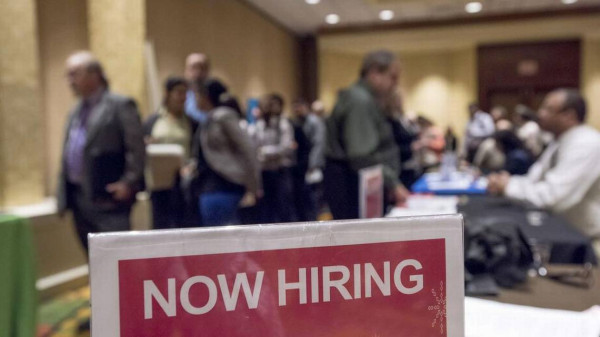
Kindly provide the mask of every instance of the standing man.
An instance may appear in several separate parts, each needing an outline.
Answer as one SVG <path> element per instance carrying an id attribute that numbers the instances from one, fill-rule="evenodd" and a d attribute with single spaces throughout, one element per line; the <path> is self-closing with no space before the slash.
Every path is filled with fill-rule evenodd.
<path id="1" fill-rule="evenodd" d="M 327 121 L 326 167 L 324 184 L 326 198 L 335 219 L 351 219 L 359 217 L 358 173 L 360 169 L 376 165 L 383 165 L 384 183 L 387 196 L 397 203 L 403 202 L 409 193 L 399 181 L 399 165 L 398 150 L 393 137 L 391 127 L 387 121 L 382 108 L 385 101 L 395 90 L 400 73 L 400 67 L 393 53 L 386 51 L 376 51 L 368 54 L 364 59 L 358 82 L 350 87 L 341 91 L 334 109 Z"/>
<path id="2" fill-rule="evenodd" d="M 210 71 L 210 60 L 205 54 L 199 53 L 193 53 L 188 55 L 186 59 L 184 75 L 188 83 L 189 87 L 186 98 L 185 109 L 186 114 L 193 120 L 200 123 L 206 120 L 206 112 L 202 111 L 197 107 L 194 88 L 195 85 L 208 79 Z"/>
<path id="3" fill-rule="evenodd" d="M 590 237 L 600 240 L 600 165 L 600 133 L 592 127 L 585 125 L 586 111 L 586 103 L 578 91 L 570 89 L 559 89 L 548 94 L 538 112 L 538 120 L 542 129 L 554 135 L 555 139 L 531 168 L 526 176 L 511 176 L 506 172 L 489 176 L 488 192 L 503 195 L 513 200 L 529 203 L 537 207 L 561 214 L 575 226 Z"/>
<path id="4" fill-rule="evenodd" d="M 468 162 L 472 163 L 479 147 L 484 140 L 492 136 L 495 131 L 494 119 L 487 113 L 481 110 L 477 103 L 473 103 L 469 105 L 470 120 L 467 125 L 465 140 L 465 152 Z"/>
<path id="5" fill-rule="evenodd" d="M 145 151 L 142 128 L 138 111 L 135 103 L 132 99 L 111 93 L 101 64 L 91 52 L 81 51 L 70 56 L 66 63 L 68 81 L 79 101 L 70 114 L 67 125 L 62 158 L 62 169 L 60 173 L 57 197 L 59 214 L 64 214 L 67 209 L 73 212 L 76 228 L 82 244 L 87 251 L 87 234 L 95 232 L 125 231 L 130 229 L 130 213 L 137 192 L 143 188 L 143 178 Z"/>
<path id="6" fill-rule="evenodd" d="M 258 158 L 262 168 L 262 176 L 264 195 L 261 201 L 262 222 L 267 223 L 288 222 L 297 221 L 294 204 L 291 169 L 295 162 L 297 145 L 294 136 L 294 129 L 291 123 L 283 116 L 284 100 L 279 94 L 271 94 L 264 97 L 260 102 L 261 116 L 255 123 L 249 126 L 248 131 L 258 150 Z"/>
<path id="7" fill-rule="evenodd" d="M 294 135 L 297 146 L 296 151 L 296 163 L 292 170 L 294 193 L 295 202 L 299 221 L 315 221 L 317 218 L 316 200 L 310 187 L 307 183 L 307 173 L 308 175 L 317 170 L 321 170 L 323 166 L 322 159 L 325 136 L 325 129 L 318 117 L 311 113 L 308 105 L 303 99 L 298 99 L 293 103 L 292 110 L 292 124 L 294 128 Z"/>

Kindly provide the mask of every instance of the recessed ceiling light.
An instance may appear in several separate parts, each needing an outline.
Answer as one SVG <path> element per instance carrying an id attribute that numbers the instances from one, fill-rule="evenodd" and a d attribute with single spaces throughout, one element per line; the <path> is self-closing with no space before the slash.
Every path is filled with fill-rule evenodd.
<path id="1" fill-rule="evenodd" d="M 562 3 L 568 5 L 576 3 L 579 0 L 562 0 Z"/>
<path id="2" fill-rule="evenodd" d="M 466 12 L 470 13 L 472 14 L 481 12 L 483 8 L 483 6 L 481 2 L 469 2 L 471 3 L 467 3 L 465 7 Z"/>
<path id="3" fill-rule="evenodd" d="M 329 24 L 334 25 L 338 23 L 339 23 L 340 19 L 339 15 L 335 14 L 330 14 L 326 16 L 325 21 Z"/>
<path id="4" fill-rule="evenodd" d="M 320 0 L 305 0 L 307 4 L 314 5 L 320 3 Z"/>
<path id="5" fill-rule="evenodd" d="M 379 17 L 381 20 L 388 21 L 394 18 L 394 12 L 390 10 L 383 10 L 379 13 Z"/>

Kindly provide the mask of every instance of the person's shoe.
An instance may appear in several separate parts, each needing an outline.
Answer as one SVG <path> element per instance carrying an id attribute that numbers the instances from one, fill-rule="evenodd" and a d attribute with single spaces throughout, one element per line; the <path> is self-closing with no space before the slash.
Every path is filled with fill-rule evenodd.
<path id="1" fill-rule="evenodd" d="M 90 319 L 86 319 L 85 321 L 80 322 L 77 329 L 77 333 L 79 334 L 87 332 L 91 331 L 90 330 Z"/>

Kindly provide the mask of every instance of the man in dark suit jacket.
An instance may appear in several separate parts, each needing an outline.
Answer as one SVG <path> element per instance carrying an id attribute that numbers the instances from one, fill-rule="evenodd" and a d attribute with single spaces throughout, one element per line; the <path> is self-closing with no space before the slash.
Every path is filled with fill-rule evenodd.
<path id="1" fill-rule="evenodd" d="M 59 214 L 64 214 L 67 209 L 72 211 L 80 240 L 87 252 L 87 234 L 95 232 L 130 230 L 130 214 L 136 192 L 143 188 L 143 177 L 145 153 L 142 128 L 138 111 L 135 103 L 132 99 L 111 93 L 101 65 L 97 59 L 89 52 L 77 52 L 67 59 L 67 77 L 74 92 L 80 99 L 68 118 L 57 194 Z"/>

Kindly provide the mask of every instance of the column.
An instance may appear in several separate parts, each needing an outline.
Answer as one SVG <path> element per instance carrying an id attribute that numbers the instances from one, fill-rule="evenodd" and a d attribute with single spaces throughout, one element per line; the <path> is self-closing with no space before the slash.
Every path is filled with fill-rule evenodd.
<path id="1" fill-rule="evenodd" d="M 147 104 L 146 99 L 144 58 L 144 44 L 146 35 L 145 16 L 146 0 L 88 0 L 88 24 L 90 49 L 100 60 L 103 64 L 113 92 L 134 97 L 141 111 L 147 115 L 146 108 Z"/>
<path id="2" fill-rule="evenodd" d="M 0 70 L 0 207 L 23 205 L 41 201 L 44 196 L 44 136 L 44 118 L 41 107 L 41 98 L 38 41 L 35 0 L 0 0 Z"/>

